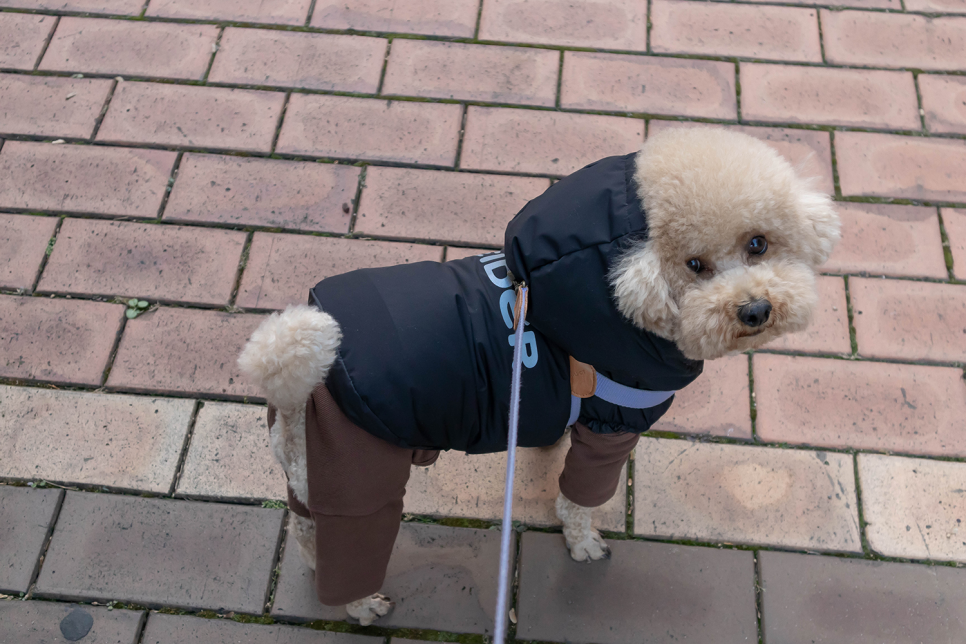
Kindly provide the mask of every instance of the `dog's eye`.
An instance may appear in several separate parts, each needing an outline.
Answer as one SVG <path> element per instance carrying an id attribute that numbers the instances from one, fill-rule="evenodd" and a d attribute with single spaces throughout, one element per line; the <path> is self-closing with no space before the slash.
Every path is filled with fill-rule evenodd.
<path id="1" fill-rule="evenodd" d="M 767 241 L 763 236 L 756 236 L 749 241 L 747 249 L 750 254 L 761 255 L 766 251 L 768 246 Z"/>
<path id="2" fill-rule="evenodd" d="M 701 262 L 698 258 L 692 258 L 686 261 L 687 267 L 696 274 L 701 272 L 704 268 Z"/>

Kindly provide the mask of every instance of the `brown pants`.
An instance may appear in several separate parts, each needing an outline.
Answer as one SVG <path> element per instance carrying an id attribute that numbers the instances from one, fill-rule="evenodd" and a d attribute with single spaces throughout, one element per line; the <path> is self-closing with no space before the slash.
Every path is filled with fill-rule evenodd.
<path id="1" fill-rule="evenodd" d="M 402 515 L 404 493 L 412 465 L 427 466 L 434 463 L 440 452 L 401 448 L 376 437 L 355 425 L 344 415 L 324 385 L 318 385 L 310 397 L 306 409 L 306 442 L 309 495 L 307 506 L 299 502 L 289 488 L 288 499 L 290 511 L 315 521 L 316 557 L 315 584 L 319 601 L 326 605 L 343 605 L 378 592 L 383 583 Z M 596 434 L 578 422 L 571 436 L 571 444 L 560 479 L 560 489 L 569 500 L 586 507 L 596 507 L 610 499 L 616 491 L 622 467 L 639 439 L 637 434 Z M 274 423 L 274 409 L 269 408 L 269 427 Z"/>

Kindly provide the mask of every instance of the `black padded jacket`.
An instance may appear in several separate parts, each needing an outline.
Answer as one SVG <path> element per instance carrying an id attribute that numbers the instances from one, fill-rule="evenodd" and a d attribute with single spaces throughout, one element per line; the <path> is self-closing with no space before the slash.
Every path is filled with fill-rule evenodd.
<path id="1" fill-rule="evenodd" d="M 532 447 L 551 445 L 562 437 L 570 412 L 569 356 L 593 366 L 602 375 L 632 388 L 659 391 L 680 390 L 699 376 L 703 363 L 686 359 L 673 343 L 633 326 L 617 311 L 606 275 L 630 243 L 647 238 L 647 223 L 634 182 L 635 154 L 600 160 L 560 181 L 525 206 L 507 226 L 504 251 L 445 263 L 423 262 L 386 268 L 359 270 L 325 279 L 313 288 L 308 301 L 334 316 L 344 333 L 337 360 L 325 382 L 345 414 L 366 431 L 405 448 L 454 449 L 478 454 L 506 450 L 515 294 L 510 275 L 531 287 L 522 379 L 519 445 Z M 621 407 L 594 397 L 582 399 L 579 420 L 598 433 L 647 431 L 668 409 L 673 398 L 646 410 Z"/>

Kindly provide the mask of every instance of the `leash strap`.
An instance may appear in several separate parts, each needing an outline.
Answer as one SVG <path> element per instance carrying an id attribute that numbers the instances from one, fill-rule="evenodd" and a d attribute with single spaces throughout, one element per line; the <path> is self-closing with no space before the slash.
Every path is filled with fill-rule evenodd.
<path id="1" fill-rule="evenodd" d="M 495 616 L 495 630 L 493 644 L 504 644 L 507 629 L 508 593 L 510 578 L 509 566 L 511 538 L 513 533 L 512 510 L 515 464 L 515 452 L 518 440 L 519 405 L 520 399 L 524 323 L 526 318 L 528 301 L 528 287 L 522 283 L 517 289 L 515 311 L 515 340 L 512 364 L 512 370 L 506 476 L 504 498 L 504 510 L 501 531 L 501 544 L 497 601 Z"/>
<path id="2" fill-rule="evenodd" d="M 675 394 L 677 391 L 653 391 L 636 389 L 617 383 L 596 371 L 596 387 L 593 395 L 607 402 L 624 407 L 638 409 L 645 409 L 659 405 Z M 582 398 L 572 394 L 571 403 L 571 412 L 566 426 L 573 425 L 578 419 L 580 411 Z"/>

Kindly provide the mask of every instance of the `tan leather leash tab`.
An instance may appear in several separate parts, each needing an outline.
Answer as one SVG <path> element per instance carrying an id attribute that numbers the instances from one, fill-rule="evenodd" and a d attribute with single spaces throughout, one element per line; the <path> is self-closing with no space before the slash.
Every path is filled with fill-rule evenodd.
<path id="1" fill-rule="evenodd" d="M 597 374 L 595 369 L 590 365 L 578 361 L 570 355 L 570 381 L 572 394 L 581 399 L 593 397 L 597 387 Z"/>

